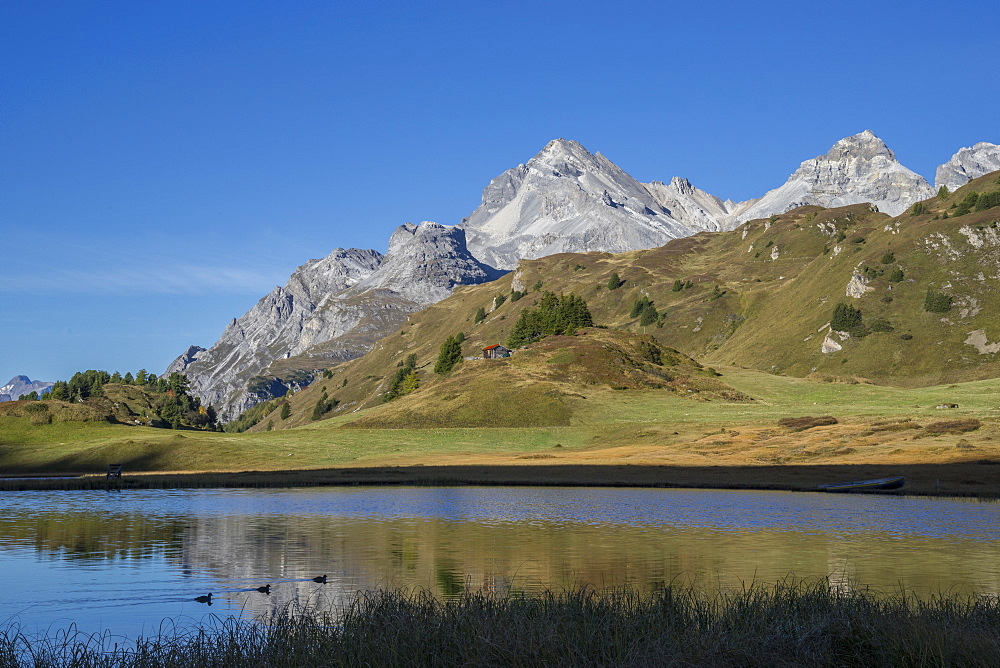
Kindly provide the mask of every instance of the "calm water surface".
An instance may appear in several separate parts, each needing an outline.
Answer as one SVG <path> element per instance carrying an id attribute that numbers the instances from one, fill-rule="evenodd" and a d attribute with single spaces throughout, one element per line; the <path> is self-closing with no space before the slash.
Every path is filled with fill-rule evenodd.
<path id="1" fill-rule="evenodd" d="M 526 591 L 587 585 L 600 587 L 626 584 L 643 589 L 674 581 L 713 589 L 754 581 L 770 583 L 789 576 L 804 578 L 828 577 L 839 587 L 907 588 L 925 596 L 940 592 L 1000 594 L 1000 505 L 960 500 L 770 492 L 580 488 L 343 487 L 303 489 L 141 491 L 126 492 L 3 492 L 0 496 L 0 627 L 16 622 L 27 633 L 49 633 L 73 624 L 87 633 L 105 630 L 130 638 L 156 632 L 164 624 L 191 625 L 209 615 L 261 616 L 292 603 L 332 609 L 360 590 L 382 587 L 426 588 L 445 598 L 467 590 Z M 210 591 L 216 596 L 211 608 L 192 599 Z M 253 590 L 267 582 L 273 586 L 269 597 Z M 327 573 L 325 586 L 310 580 Z"/>

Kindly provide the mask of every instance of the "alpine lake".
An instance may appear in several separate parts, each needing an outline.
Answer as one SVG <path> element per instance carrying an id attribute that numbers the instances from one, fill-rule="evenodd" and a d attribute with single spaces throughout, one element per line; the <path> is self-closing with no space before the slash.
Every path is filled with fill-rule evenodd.
<path id="1" fill-rule="evenodd" d="M 66 629 L 128 639 L 194 626 L 216 618 L 266 619 L 269 614 L 303 608 L 335 611 L 361 591 L 383 588 L 429 591 L 446 600 L 468 591 L 508 593 L 625 586 L 644 591 L 672 583 L 715 589 L 791 580 L 827 579 L 838 589 L 862 588 L 927 597 L 943 594 L 1000 595 L 1000 504 L 950 498 L 749 491 L 557 487 L 405 487 L 383 486 L 235 490 L 71 491 L 3 492 L 0 539 L 3 579 L 0 626 L 16 626 L 25 634 L 52 635 Z M 195 600 L 212 592 L 211 605 Z"/>

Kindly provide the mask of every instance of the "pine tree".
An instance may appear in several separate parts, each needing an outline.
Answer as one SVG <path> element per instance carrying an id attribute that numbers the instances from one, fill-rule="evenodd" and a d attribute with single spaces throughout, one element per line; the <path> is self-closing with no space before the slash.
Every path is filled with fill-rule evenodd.
<path id="1" fill-rule="evenodd" d="M 461 341 L 455 336 L 449 336 L 441 346 L 439 350 L 439 354 L 434 369 L 435 373 L 443 375 L 449 373 L 462 359 Z"/>
<path id="2" fill-rule="evenodd" d="M 291 404 L 287 403 L 283 403 L 282 408 L 280 414 L 280 418 L 283 420 L 287 420 L 291 416 L 292 412 L 290 405 Z"/>
<path id="3" fill-rule="evenodd" d="M 640 314 L 640 320 L 639 322 L 640 326 L 647 326 L 654 323 L 659 317 L 659 313 L 652 302 L 648 301 L 644 306 Z"/>
<path id="4" fill-rule="evenodd" d="M 608 281 L 607 286 L 608 290 L 615 290 L 623 285 L 625 281 L 621 279 L 618 273 L 614 272 Z"/>
<path id="5" fill-rule="evenodd" d="M 411 371 L 403 380 L 401 390 L 403 394 L 408 394 L 419 388 L 419 377 L 415 371 Z"/>

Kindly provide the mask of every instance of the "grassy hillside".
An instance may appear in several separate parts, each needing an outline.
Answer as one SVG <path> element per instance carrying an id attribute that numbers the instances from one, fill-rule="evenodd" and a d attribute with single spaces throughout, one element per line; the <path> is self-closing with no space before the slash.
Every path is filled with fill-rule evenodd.
<path id="1" fill-rule="evenodd" d="M 933 198 L 894 219 L 863 204 L 827 210 L 810 205 L 767 220 L 752 221 L 732 232 L 699 234 L 658 248 L 614 255 L 605 253 L 563 254 L 521 263 L 517 270 L 494 283 L 457 289 L 452 297 L 411 316 L 400 330 L 380 341 L 369 355 L 336 367 L 309 388 L 290 398 L 291 416 L 281 419 L 277 402 L 253 429 L 297 427 L 313 422 L 313 410 L 322 393 L 340 402 L 321 417 L 339 416 L 380 405 L 398 367 L 413 354 L 421 387 L 396 409 L 383 411 L 385 418 L 368 417 L 366 424 L 413 425 L 420 418 L 428 425 L 481 425 L 481 401 L 472 398 L 467 411 L 449 411 L 439 399 L 449 394 L 483 395 L 494 390 L 500 406 L 531 406 L 532 415 L 523 414 L 526 426 L 542 419 L 561 423 L 568 420 L 565 395 L 582 391 L 561 387 L 562 400 L 537 383 L 550 381 L 535 373 L 521 378 L 518 355 L 500 366 L 466 361 L 444 385 L 432 373 L 438 349 L 449 335 L 464 333 L 463 354 L 476 357 L 484 346 L 506 342 L 522 311 L 535 305 L 543 292 L 574 293 L 585 298 L 597 325 L 650 336 L 656 343 L 714 366 L 725 365 L 829 382 L 862 382 L 915 387 L 999 377 L 1000 335 L 993 314 L 1000 310 L 997 276 L 1000 269 L 1000 206 L 980 210 L 966 206 L 970 193 L 1000 191 L 1000 175 L 992 173 L 947 196 Z M 592 383 L 596 374 L 608 386 L 620 385 L 606 368 L 595 368 L 588 378 L 567 379 L 568 385 Z M 656 315 L 646 326 L 635 308 L 637 300 L 652 300 Z M 833 319 L 838 304 L 852 308 L 856 321 L 849 327 Z M 522 357 L 524 364 L 543 368 L 532 355 Z M 487 316 L 477 323 L 476 312 L 482 307 Z M 613 289 L 615 274 L 623 281 Z"/>
<path id="2" fill-rule="evenodd" d="M 26 417 L 30 424 L 37 425 L 66 422 L 102 422 L 149 426 L 154 423 L 161 425 L 160 413 L 169 397 L 167 393 L 145 387 L 126 384 L 110 383 L 102 387 L 103 396 L 91 396 L 76 402 L 53 400 L 0 402 L 0 417 Z"/>
<path id="3" fill-rule="evenodd" d="M 43 422 L 15 401 L 0 412 L 0 467 L 8 471 L 101 470 L 110 461 L 124 461 L 131 470 L 273 470 L 335 466 L 547 464 L 712 466 L 961 464 L 974 467 L 956 483 L 971 491 L 996 488 L 992 465 L 1000 460 L 996 313 L 1000 307 L 1000 207 L 970 205 L 969 193 L 1000 191 L 997 173 L 944 197 L 936 197 L 893 219 L 862 204 L 829 210 L 809 206 L 726 233 L 696 235 L 656 249 L 619 254 L 563 254 L 521 263 L 518 269 L 492 284 L 458 288 L 451 297 L 414 315 L 364 357 L 333 367 L 306 389 L 257 408 L 250 434 L 177 432 L 94 423 Z M 506 342 L 523 309 L 534 307 L 545 291 L 583 296 L 598 326 L 532 343 L 506 360 L 466 359 L 447 375 L 433 373 L 439 350 L 448 337 L 463 333 L 462 355 L 475 359 L 487 345 Z M 802 431 L 779 423 L 784 417 L 833 416 L 836 422 Z M 412 367 L 410 391 L 385 403 L 395 378 Z M 656 313 L 636 310 L 638 300 L 651 301 Z M 87 405 L 66 404 L 67 418 Z"/>

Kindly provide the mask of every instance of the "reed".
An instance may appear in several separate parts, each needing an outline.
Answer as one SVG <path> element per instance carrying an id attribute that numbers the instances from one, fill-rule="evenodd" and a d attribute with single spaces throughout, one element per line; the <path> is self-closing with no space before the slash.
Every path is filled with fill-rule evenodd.
<path id="1" fill-rule="evenodd" d="M 996 666 L 1000 657 L 1000 601 L 995 597 L 963 597 L 943 595 L 924 601 L 904 592 L 886 596 L 868 591 L 839 590 L 826 580 L 813 583 L 789 582 L 713 593 L 672 585 L 647 594 L 628 589 L 549 592 L 539 596 L 469 593 L 445 602 L 425 592 L 379 591 L 360 593 L 344 608 L 331 615 L 296 611 L 260 623 L 232 620 L 137 640 L 128 646 L 112 644 L 110 635 L 94 636 L 66 633 L 51 638 L 31 639 L 13 627 L 0 634 L 0 666 L 150 667 L 197 666 L 637 666 L 842 666 L 847 665 Z"/>

